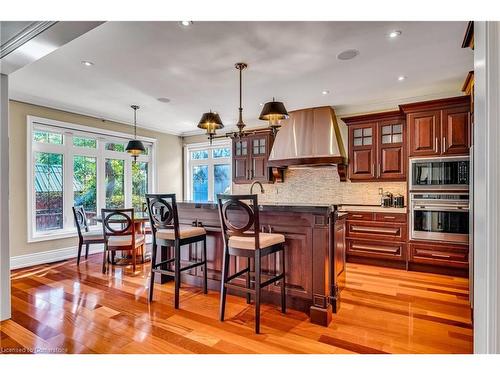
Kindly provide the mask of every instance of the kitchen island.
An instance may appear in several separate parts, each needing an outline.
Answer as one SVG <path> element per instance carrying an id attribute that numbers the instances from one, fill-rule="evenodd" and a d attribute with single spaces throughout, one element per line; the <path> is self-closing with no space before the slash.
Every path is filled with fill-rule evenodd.
<path id="1" fill-rule="evenodd" d="M 281 233 L 285 236 L 285 253 L 287 306 L 310 314 L 311 322 L 328 326 L 332 313 L 336 313 L 340 303 L 340 294 L 345 282 L 345 214 L 338 212 L 335 205 L 316 204 L 282 204 L 264 203 L 259 206 L 261 231 Z M 214 290 L 220 290 L 221 271 L 223 256 L 223 242 L 217 204 L 213 202 L 177 202 L 180 224 L 203 226 L 207 232 L 208 287 Z M 201 270 L 193 269 L 182 274 L 182 281 L 192 285 L 202 285 Z M 279 304 L 280 285 L 271 285 L 265 288 L 262 299 Z M 279 273 L 277 255 L 273 254 L 262 261 L 262 272 Z M 181 252 L 182 261 L 195 261 L 200 256 L 201 245 L 190 245 L 189 250 Z M 231 274 L 244 267 L 244 261 L 231 257 Z M 157 253 L 161 260 L 166 260 L 171 254 L 172 249 L 164 248 Z M 168 281 L 168 277 L 158 275 L 157 281 L 162 282 Z"/>

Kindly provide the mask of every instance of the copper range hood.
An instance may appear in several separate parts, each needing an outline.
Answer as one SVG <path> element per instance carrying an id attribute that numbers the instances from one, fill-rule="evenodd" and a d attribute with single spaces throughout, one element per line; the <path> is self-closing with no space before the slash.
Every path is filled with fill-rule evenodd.
<path id="1" fill-rule="evenodd" d="M 341 181 L 346 181 L 347 159 L 334 109 L 329 106 L 295 110 L 289 113 L 290 117 L 282 122 L 282 126 L 276 136 L 267 164 L 274 169 L 301 166 L 318 167 L 335 165 Z"/>

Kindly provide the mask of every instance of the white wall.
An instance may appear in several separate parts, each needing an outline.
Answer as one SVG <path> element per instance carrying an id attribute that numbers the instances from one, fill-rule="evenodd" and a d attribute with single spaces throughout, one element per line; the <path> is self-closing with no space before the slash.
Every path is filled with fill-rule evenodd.
<path id="1" fill-rule="evenodd" d="M 474 166 L 474 276 L 474 353 L 500 353 L 500 312 L 498 304 L 500 300 L 499 272 L 500 266 L 499 246 L 500 222 L 499 218 L 500 210 L 500 152 L 499 148 L 500 136 L 500 97 L 499 93 L 500 67 L 500 26 L 498 22 L 475 22 L 474 28 L 475 50 L 474 62 L 475 68 L 475 95 L 474 146 L 473 150 Z"/>
<path id="2" fill-rule="evenodd" d="M 8 77 L 0 73 L 0 170 L 2 176 L 0 180 L 0 321 L 10 318 L 10 260 L 9 237 L 9 177 L 8 173 L 9 169 L 9 155 L 8 110 Z"/>

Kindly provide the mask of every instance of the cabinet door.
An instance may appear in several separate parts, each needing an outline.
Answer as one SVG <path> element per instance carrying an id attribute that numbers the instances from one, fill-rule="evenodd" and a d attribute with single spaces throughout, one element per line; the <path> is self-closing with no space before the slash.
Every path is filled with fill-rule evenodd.
<path id="1" fill-rule="evenodd" d="M 442 146 L 442 153 L 445 154 L 455 155 L 457 154 L 468 155 L 470 146 L 470 116 L 467 108 L 457 108 L 453 109 L 447 109 L 442 111 L 442 124 L 441 128 Z"/>
<path id="2" fill-rule="evenodd" d="M 346 274 L 345 270 L 346 258 L 346 224 L 344 220 L 343 220 L 335 224 L 334 231 L 335 232 L 334 237 L 335 242 L 334 243 L 334 258 L 335 256 L 334 270 L 335 284 L 339 287 L 339 291 L 343 289 L 345 285 Z"/>
<path id="3" fill-rule="evenodd" d="M 398 180 L 405 180 L 406 176 L 405 170 L 406 172 L 405 162 L 406 158 L 405 151 L 405 146 L 404 126 L 402 122 L 380 122 L 378 130 L 378 143 L 379 147 L 378 162 L 378 168 L 377 175 L 379 179 Z"/>
<path id="4" fill-rule="evenodd" d="M 249 179 L 250 170 L 249 165 L 249 142 L 247 138 L 242 140 L 233 140 L 233 182 L 238 183 L 247 182 Z"/>
<path id="5" fill-rule="evenodd" d="M 312 255 L 313 250 L 312 235 L 312 228 L 299 226 L 277 225 L 272 225 L 270 230 L 274 233 L 282 233 L 285 237 L 285 269 L 286 291 L 287 295 L 312 299 Z M 263 270 L 280 273 L 278 254 L 271 254 L 272 259 L 267 262 L 263 262 Z M 280 290 L 278 285 L 272 285 L 270 289 L 278 293 Z"/>
<path id="6" fill-rule="evenodd" d="M 266 135 L 261 135 L 259 136 L 254 136 L 251 138 L 249 140 L 251 147 L 251 151 L 250 180 L 268 181 L 269 177 L 269 170 L 267 166 L 267 162 L 269 151 L 269 137 Z"/>
<path id="7" fill-rule="evenodd" d="M 440 149 L 439 141 L 440 133 L 440 111 L 431 111 L 427 112 L 409 113 L 407 119 L 409 138 L 408 144 L 409 148 L 409 156 L 425 156 L 440 155 Z"/>
<path id="8" fill-rule="evenodd" d="M 376 173 L 375 169 L 376 161 L 375 145 L 376 137 L 376 124 L 370 123 L 367 124 L 351 126 L 349 129 L 349 137 L 350 143 L 349 154 L 350 152 L 349 159 L 350 180 L 372 180 L 376 178 Z"/>

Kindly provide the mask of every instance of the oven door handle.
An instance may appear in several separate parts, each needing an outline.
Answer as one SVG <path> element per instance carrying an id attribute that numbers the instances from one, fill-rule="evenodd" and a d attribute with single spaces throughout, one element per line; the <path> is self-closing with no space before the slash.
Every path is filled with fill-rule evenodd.
<path id="1" fill-rule="evenodd" d="M 468 207 L 457 207 L 449 206 L 445 207 L 441 206 L 415 206 L 411 208 L 413 209 L 411 210 L 418 211 L 435 211 L 456 212 L 466 212 L 470 211 Z"/>

